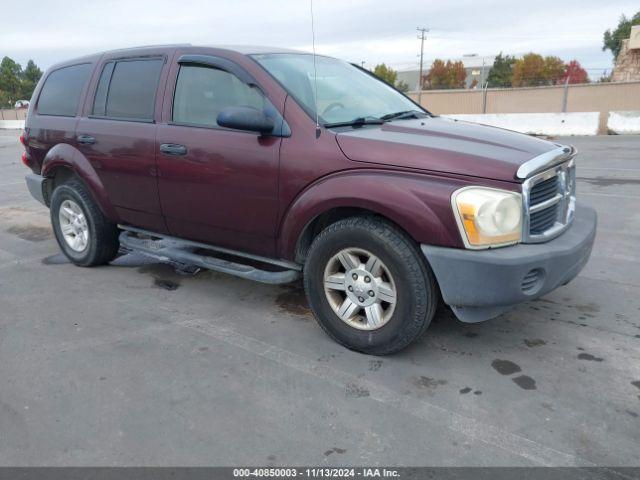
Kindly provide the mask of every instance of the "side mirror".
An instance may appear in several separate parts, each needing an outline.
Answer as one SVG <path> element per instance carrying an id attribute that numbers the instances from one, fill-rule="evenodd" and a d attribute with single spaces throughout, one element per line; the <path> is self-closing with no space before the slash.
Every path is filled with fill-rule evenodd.
<path id="1" fill-rule="evenodd" d="M 272 133 L 275 125 L 273 119 L 269 118 L 262 112 L 252 107 L 244 106 L 228 107 L 224 109 L 218 114 L 217 121 L 218 125 L 227 128 L 257 132 L 261 134 L 267 134 Z"/>

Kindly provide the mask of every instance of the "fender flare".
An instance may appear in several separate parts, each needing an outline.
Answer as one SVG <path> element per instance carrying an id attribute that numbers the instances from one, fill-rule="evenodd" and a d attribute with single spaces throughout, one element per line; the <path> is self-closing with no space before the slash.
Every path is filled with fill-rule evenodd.
<path id="1" fill-rule="evenodd" d="M 76 148 L 71 145 L 64 143 L 60 143 L 51 148 L 47 153 L 43 161 L 42 166 L 41 175 L 50 178 L 53 176 L 55 170 L 62 167 L 69 169 L 75 173 L 84 183 L 87 186 L 98 205 L 107 218 L 116 223 L 119 221 L 119 217 L 114 207 L 109 199 L 105 188 L 94 168 L 86 157 Z"/>
<path id="2" fill-rule="evenodd" d="M 378 170 L 361 169 L 334 174 L 323 178 L 310 185 L 295 198 L 283 216 L 279 230 L 277 242 L 279 255 L 283 258 L 291 259 L 295 257 L 298 243 L 307 226 L 321 215 L 333 209 L 347 207 L 364 209 L 383 216 L 396 224 L 418 243 L 456 247 L 461 247 L 462 244 L 450 203 L 451 194 L 465 183 L 448 178 L 441 178 L 433 176 Z"/>

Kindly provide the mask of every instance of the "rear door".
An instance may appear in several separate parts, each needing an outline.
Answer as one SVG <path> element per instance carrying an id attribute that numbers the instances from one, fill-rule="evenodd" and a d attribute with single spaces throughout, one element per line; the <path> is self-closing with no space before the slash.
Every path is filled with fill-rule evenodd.
<path id="1" fill-rule="evenodd" d="M 163 86 L 166 77 L 167 59 L 164 54 L 150 54 L 144 56 L 103 58 L 85 105 L 85 113 L 76 127 L 76 146 L 92 164 L 122 222 L 159 232 L 167 231 L 161 213 L 158 191 L 155 153 L 156 117 L 161 107 Z"/>
<path id="2" fill-rule="evenodd" d="M 254 132 L 231 130 L 217 125 L 216 118 L 222 109 L 234 106 L 250 106 L 261 110 L 269 109 L 279 115 L 261 91 L 249 82 L 245 72 L 228 60 L 217 57 L 187 59 L 183 58 L 172 67 L 165 103 L 165 112 L 170 112 L 170 118 L 159 126 L 157 138 L 160 198 L 167 225 L 173 235 L 268 256 L 274 254 L 274 241 L 278 208 L 278 180 L 280 136 L 262 136 Z M 173 152 L 166 145 L 176 148 Z"/>

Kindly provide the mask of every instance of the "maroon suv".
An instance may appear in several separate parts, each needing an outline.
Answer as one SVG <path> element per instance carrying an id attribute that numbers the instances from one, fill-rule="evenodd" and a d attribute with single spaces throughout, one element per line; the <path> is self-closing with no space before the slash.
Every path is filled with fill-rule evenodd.
<path id="1" fill-rule="evenodd" d="M 111 51 L 52 66 L 35 89 L 22 139 L 26 149 L 23 160 L 33 172 L 26 177 L 32 195 L 50 207 L 53 229 L 61 249 L 72 262 L 83 267 L 104 264 L 123 251 L 137 251 L 177 265 L 208 268 L 268 283 L 288 283 L 303 275 L 308 301 L 323 330 L 343 345 L 369 354 L 386 354 L 400 350 L 425 331 L 441 297 L 462 321 L 475 322 L 492 318 L 517 303 L 539 297 L 574 278 L 589 258 L 596 231 L 595 210 L 575 203 L 575 149 L 509 131 L 436 117 L 363 69 L 333 58 L 262 47 L 215 48 L 178 45 Z"/>

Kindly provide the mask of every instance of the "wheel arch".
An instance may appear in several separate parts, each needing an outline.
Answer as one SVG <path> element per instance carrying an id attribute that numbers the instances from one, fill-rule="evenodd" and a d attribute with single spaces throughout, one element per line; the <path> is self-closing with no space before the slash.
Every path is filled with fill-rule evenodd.
<path id="1" fill-rule="evenodd" d="M 58 144 L 49 150 L 43 161 L 41 175 L 47 178 L 45 194 L 45 199 L 48 205 L 55 187 L 73 177 L 77 178 L 86 186 L 102 212 L 107 218 L 114 222 L 118 223 L 118 216 L 114 207 L 109 199 L 105 188 L 96 171 L 87 158 L 76 148 L 68 144 Z"/>
<path id="2" fill-rule="evenodd" d="M 337 175 L 323 179 L 309 187 L 296 198 L 284 216 L 278 236 L 278 251 L 281 257 L 302 263 L 313 239 L 325 227 L 338 220 L 355 215 L 368 215 L 377 216 L 392 224 L 415 242 L 437 245 L 460 246 L 461 242 L 450 206 L 450 195 L 457 187 L 453 183 L 426 179 L 413 175 L 395 174 L 391 172 L 360 171 Z M 373 189 L 377 195 L 370 194 Z"/>

